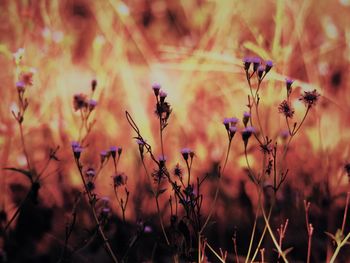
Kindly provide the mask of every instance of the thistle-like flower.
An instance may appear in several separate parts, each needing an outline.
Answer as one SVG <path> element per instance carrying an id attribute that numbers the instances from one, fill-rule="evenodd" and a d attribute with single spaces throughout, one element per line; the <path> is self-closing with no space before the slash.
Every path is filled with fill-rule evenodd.
<path id="1" fill-rule="evenodd" d="M 306 106 L 310 108 L 316 104 L 320 95 L 316 90 L 315 88 L 313 91 L 304 91 L 304 94 L 298 99 L 301 101 L 303 101 Z"/>
<path id="2" fill-rule="evenodd" d="M 279 112 L 283 114 L 287 118 L 293 118 L 294 113 L 294 109 L 291 107 L 290 103 L 286 100 L 285 100 L 281 102 L 278 108 Z"/>

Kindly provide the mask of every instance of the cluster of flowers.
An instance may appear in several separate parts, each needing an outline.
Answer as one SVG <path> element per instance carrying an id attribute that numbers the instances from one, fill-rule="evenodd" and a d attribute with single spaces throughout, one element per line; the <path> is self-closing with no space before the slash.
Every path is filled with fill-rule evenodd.
<path id="1" fill-rule="evenodd" d="M 158 83 L 154 83 L 152 86 L 156 99 L 156 108 L 155 112 L 158 117 L 160 120 L 162 125 L 162 129 L 164 129 L 166 127 L 167 123 L 168 120 L 172 111 L 172 110 L 169 103 L 165 101 L 167 94 L 165 91 L 161 90 L 161 85 Z"/>
<path id="2" fill-rule="evenodd" d="M 287 78 L 285 81 L 286 88 L 287 98 L 280 103 L 278 107 L 278 111 L 286 117 L 292 119 L 294 115 L 295 111 L 291 104 L 290 96 L 292 92 L 292 85 L 294 81 L 290 79 Z M 315 88 L 313 91 L 305 91 L 301 96 L 300 94 L 299 100 L 303 102 L 308 109 L 309 109 L 316 104 L 320 95 L 316 90 Z"/>
<path id="3" fill-rule="evenodd" d="M 265 78 L 266 74 L 270 71 L 273 66 L 273 62 L 271 60 L 267 60 L 264 65 L 259 57 L 247 57 L 243 59 L 244 67 L 244 69 L 246 73 L 247 79 L 251 79 L 252 76 L 256 73 L 258 77 L 259 82 L 260 82 Z M 252 64 L 252 68 L 251 66 Z"/>
<path id="4" fill-rule="evenodd" d="M 251 114 L 248 112 L 244 112 L 242 120 L 243 124 L 244 124 L 244 128 L 241 133 L 245 146 L 247 146 L 249 138 L 250 138 L 253 133 L 255 133 L 255 129 L 251 126 L 248 126 L 249 118 L 250 120 Z M 229 140 L 231 141 L 236 133 L 237 131 L 237 125 L 239 121 L 239 119 L 235 117 L 230 117 L 232 118 L 224 118 L 224 119 L 223 123 L 227 132 Z"/>
<path id="5" fill-rule="evenodd" d="M 97 105 L 97 101 L 91 98 L 92 99 L 88 99 L 88 96 L 84 94 L 80 93 L 81 94 L 75 94 L 73 98 L 73 106 L 75 111 L 82 110 L 90 112 L 94 110 Z M 91 85 L 92 95 L 96 89 L 97 85 L 97 81 L 96 80 L 92 80 Z"/>

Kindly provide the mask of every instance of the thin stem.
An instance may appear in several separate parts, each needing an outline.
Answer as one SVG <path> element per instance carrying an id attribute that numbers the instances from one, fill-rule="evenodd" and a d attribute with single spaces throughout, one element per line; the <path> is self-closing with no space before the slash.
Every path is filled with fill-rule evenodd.
<path id="1" fill-rule="evenodd" d="M 157 195 L 155 199 L 156 201 L 157 210 L 161 226 L 162 230 L 163 233 L 167 244 L 169 247 L 170 243 L 169 240 L 165 231 L 164 225 L 163 222 L 161 215 L 160 210 L 158 199 Z"/>
<path id="2" fill-rule="evenodd" d="M 96 213 L 95 206 L 95 198 L 91 193 L 89 190 L 82 171 L 82 167 L 77 158 L 75 158 L 76 164 L 78 168 L 84 187 L 87 194 L 90 206 L 93 216 L 95 222 L 98 229 L 100 235 L 103 240 L 107 253 L 108 253 L 113 261 L 113 262 L 118 263 L 118 260 L 114 253 L 106 236 L 105 235 L 100 222 Z"/>
<path id="3" fill-rule="evenodd" d="M 166 233 L 165 230 L 163 223 L 162 216 L 161 216 L 159 204 L 157 194 L 154 190 L 152 184 L 151 176 L 148 171 L 143 159 L 141 155 L 141 160 L 142 164 L 147 176 L 148 177 L 152 192 L 156 202 L 157 212 L 160 222 L 163 234 L 165 239 L 167 243 L 167 245 L 170 245 L 170 243 Z"/>
<path id="4" fill-rule="evenodd" d="M 31 167 L 28 153 L 26 148 L 24 136 L 23 130 L 23 126 L 21 122 L 19 122 L 20 135 L 21 139 L 21 143 L 23 148 L 23 152 L 25 156 L 27 164 L 27 167 L 29 171 L 31 171 Z"/>
<path id="5" fill-rule="evenodd" d="M 246 258 L 245 263 L 248 263 L 252 247 L 254 239 L 255 233 L 257 222 L 259 207 L 258 207 L 255 218 L 252 231 L 250 241 L 248 250 Z"/>
<path id="6" fill-rule="evenodd" d="M 270 226 L 270 224 L 266 216 L 266 214 L 262 205 L 261 206 L 261 207 L 264 219 L 268 230 L 274 244 L 277 250 L 280 254 L 284 261 L 284 262 L 288 263 L 288 259 L 287 261 L 285 254 L 282 250 L 278 243 Z"/>
<path id="7" fill-rule="evenodd" d="M 347 243 L 349 238 L 350 238 L 350 231 L 340 244 L 338 244 L 336 249 L 331 259 L 330 258 L 330 263 L 334 263 L 336 258 L 337 257 L 339 253 L 341 248 Z"/>
<path id="8" fill-rule="evenodd" d="M 348 208 L 349 206 L 350 192 L 347 192 L 346 203 L 344 213 L 343 220 L 342 224 L 341 233 L 344 233 L 344 231 L 346 223 Z"/>
<path id="9" fill-rule="evenodd" d="M 225 259 L 224 261 L 219 254 L 207 243 L 206 244 L 206 245 L 212 252 L 220 261 L 220 262 L 225 263 Z"/>
<path id="10" fill-rule="evenodd" d="M 256 249 L 251 260 L 251 262 L 255 262 L 254 261 L 259 251 L 259 249 L 265 236 L 267 229 L 266 223 L 262 234 L 260 238 Z M 268 220 L 270 220 L 270 219 L 274 205 L 274 203 L 273 203 L 270 208 L 269 211 L 268 216 Z"/>
<path id="11" fill-rule="evenodd" d="M 215 192 L 215 193 L 211 208 L 207 218 L 206 219 L 205 223 L 204 223 L 199 232 L 199 236 L 202 233 L 209 222 L 214 211 L 215 205 L 216 207 L 216 202 L 218 197 L 219 191 L 221 184 L 221 178 L 224 171 L 226 167 L 228 161 L 230 149 L 232 140 L 229 140 L 226 156 L 222 171 L 220 171 L 220 172 L 217 185 Z"/>

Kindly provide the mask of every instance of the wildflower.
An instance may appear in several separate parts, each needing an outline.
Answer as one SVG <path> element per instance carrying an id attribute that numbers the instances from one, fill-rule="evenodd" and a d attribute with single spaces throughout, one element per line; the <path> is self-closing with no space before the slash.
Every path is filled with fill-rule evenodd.
<path id="1" fill-rule="evenodd" d="M 160 155 L 158 159 L 160 168 L 163 168 L 165 166 L 166 158 L 164 155 Z"/>
<path id="2" fill-rule="evenodd" d="M 114 187 L 119 187 L 126 184 L 127 180 L 127 176 L 123 173 L 120 173 L 113 176 Z"/>
<path id="3" fill-rule="evenodd" d="M 286 141 L 289 136 L 290 135 L 288 130 L 284 130 L 280 132 L 280 136 L 283 141 L 286 142 Z"/>
<path id="4" fill-rule="evenodd" d="M 93 93 L 96 89 L 97 85 L 97 80 L 95 79 L 94 78 L 91 82 L 91 89 Z"/>
<path id="5" fill-rule="evenodd" d="M 163 103 L 164 102 L 166 97 L 167 97 L 167 93 L 164 91 L 162 89 L 159 93 L 159 95 L 161 103 Z"/>
<path id="6" fill-rule="evenodd" d="M 279 112 L 285 115 L 286 118 L 293 118 L 294 113 L 294 109 L 291 107 L 290 103 L 286 100 L 285 100 L 281 102 L 278 108 Z"/>
<path id="7" fill-rule="evenodd" d="M 96 174 L 94 169 L 92 168 L 88 168 L 85 174 L 87 177 L 94 177 L 95 175 Z"/>
<path id="8" fill-rule="evenodd" d="M 229 129 L 229 137 L 231 141 L 234 136 L 237 130 L 237 127 L 233 126 L 232 125 Z"/>
<path id="9" fill-rule="evenodd" d="M 256 57 L 252 59 L 253 65 L 253 70 L 254 72 L 257 71 L 258 67 L 259 67 L 261 62 L 260 58 Z"/>
<path id="10" fill-rule="evenodd" d="M 255 129 L 253 127 L 249 126 L 247 127 L 245 127 L 242 132 L 242 138 L 244 142 L 245 146 L 246 147 L 248 143 L 248 141 L 251 136 L 255 131 Z"/>
<path id="11" fill-rule="evenodd" d="M 159 83 L 154 83 L 152 86 L 152 88 L 156 97 L 157 95 L 158 97 L 159 93 L 161 86 Z"/>
<path id="12" fill-rule="evenodd" d="M 173 172 L 175 173 L 173 174 L 181 179 L 182 177 L 182 170 L 179 164 L 176 164 L 176 165 Z"/>
<path id="13" fill-rule="evenodd" d="M 107 157 L 108 159 L 108 152 L 106 151 L 101 151 L 100 154 L 101 163 L 103 163 L 106 159 Z"/>
<path id="14" fill-rule="evenodd" d="M 144 228 L 144 233 L 151 233 L 152 232 L 152 228 L 149 226 L 147 224 Z"/>
<path id="15" fill-rule="evenodd" d="M 239 121 L 239 119 L 235 117 L 232 117 L 229 119 L 231 126 L 236 126 L 236 125 Z"/>
<path id="16" fill-rule="evenodd" d="M 246 128 L 247 126 L 247 125 L 250 119 L 251 115 L 249 112 L 244 112 L 243 115 L 243 123 Z"/>
<path id="17" fill-rule="evenodd" d="M 181 153 L 185 161 L 186 160 L 187 162 L 190 153 L 193 152 L 188 148 L 183 148 L 181 151 Z"/>
<path id="18" fill-rule="evenodd" d="M 230 123 L 230 118 L 224 118 L 224 119 L 223 123 L 227 131 L 228 129 L 229 131 Z"/>
<path id="19" fill-rule="evenodd" d="M 89 111 L 93 111 L 95 108 L 97 104 L 97 101 L 92 99 L 91 98 L 88 102 L 88 105 Z"/>
<path id="20" fill-rule="evenodd" d="M 121 155 L 122 151 L 122 147 L 118 147 L 117 150 L 119 157 Z"/>
<path id="21" fill-rule="evenodd" d="M 81 153 L 83 150 L 79 143 L 77 141 L 73 141 L 71 144 L 72 150 L 75 158 L 78 159 L 80 158 Z"/>
<path id="22" fill-rule="evenodd" d="M 20 81 L 22 81 L 27 87 L 27 85 L 32 86 L 33 84 L 33 77 L 34 73 L 31 71 L 27 72 L 23 72 L 21 73 L 19 79 L 20 77 Z"/>
<path id="23" fill-rule="evenodd" d="M 265 64 L 266 64 L 265 69 L 265 74 L 266 74 L 270 71 L 273 66 L 273 62 L 271 60 L 267 60 Z"/>
<path id="24" fill-rule="evenodd" d="M 16 87 L 18 91 L 18 92 L 23 93 L 25 90 L 25 83 L 23 81 L 19 81 L 17 82 L 16 83 Z"/>
<path id="25" fill-rule="evenodd" d="M 100 217 L 101 216 L 103 218 L 108 218 L 109 214 L 110 216 L 110 211 L 111 211 L 109 207 L 105 207 L 103 208 L 102 208 Z"/>
<path id="26" fill-rule="evenodd" d="M 161 120 L 163 124 L 167 124 L 166 123 L 171 114 L 172 110 L 169 103 L 168 103 L 164 101 L 165 97 L 162 97 L 161 100 L 161 102 L 156 104 L 156 110 L 155 112 L 157 115 Z"/>
<path id="27" fill-rule="evenodd" d="M 116 158 L 116 154 L 118 149 L 116 146 L 111 146 L 109 152 L 111 155 L 114 160 Z"/>
<path id="28" fill-rule="evenodd" d="M 320 95 L 316 90 L 315 88 L 313 91 L 304 91 L 304 94 L 298 99 L 304 102 L 306 106 L 311 107 L 317 103 L 318 98 Z"/>
<path id="29" fill-rule="evenodd" d="M 286 78 L 285 80 L 287 92 L 287 97 L 289 97 L 292 91 L 292 85 L 294 81 L 294 80 Z"/>
<path id="30" fill-rule="evenodd" d="M 87 107 L 88 104 L 86 99 L 86 95 L 82 94 L 75 94 L 73 98 L 73 106 L 75 111 L 80 110 L 86 107 Z"/>
<path id="31" fill-rule="evenodd" d="M 248 57 L 247 57 L 243 59 L 243 62 L 245 71 L 249 71 L 250 66 L 252 62 L 252 58 Z"/>
<path id="32" fill-rule="evenodd" d="M 258 76 L 260 80 L 261 80 L 265 71 L 265 67 L 263 65 L 259 65 L 257 69 Z"/>
<path id="33" fill-rule="evenodd" d="M 143 158 L 144 149 L 145 141 L 142 139 L 137 139 L 137 143 L 139 147 L 139 151 L 142 158 Z"/>
<path id="34" fill-rule="evenodd" d="M 105 196 L 101 198 L 102 203 L 103 201 L 103 206 L 106 207 L 108 207 L 110 201 L 109 197 Z"/>
<path id="35" fill-rule="evenodd" d="M 90 182 L 87 182 L 86 186 L 87 190 L 91 192 L 92 191 L 95 189 L 95 185 L 92 181 L 88 181 Z"/>
<path id="36" fill-rule="evenodd" d="M 72 141 L 71 143 L 72 149 L 73 149 L 80 146 L 80 144 L 76 141 Z"/>

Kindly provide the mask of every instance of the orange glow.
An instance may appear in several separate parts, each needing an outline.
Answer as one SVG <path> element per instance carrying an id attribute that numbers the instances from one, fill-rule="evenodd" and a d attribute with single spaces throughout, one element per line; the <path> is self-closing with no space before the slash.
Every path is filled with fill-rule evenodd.
<path id="1" fill-rule="evenodd" d="M 341 168 L 349 162 L 350 118 L 350 101 L 349 76 L 350 46 L 349 1 L 268 1 L 137 1 L 133 0 L 77 1 L 21 1 L 3 0 L 1 4 L 0 51 L 1 72 L 0 139 L 0 167 L 19 167 L 26 170 L 27 163 L 17 123 L 11 112 L 17 113 L 20 109 L 16 87 L 17 80 L 29 81 L 33 73 L 33 85 L 26 88 L 25 95 L 29 103 L 23 122 L 25 144 L 31 162 L 38 172 L 44 168 L 50 149 L 60 145 L 57 155 L 60 161 L 51 164 L 43 177 L 41 197 L 52 207 L 63 207 L 65 193 L 61 188 L 82 188 L 82 183 L 74 161 L 71 142 L 79 139 L 81 120 L 80 112 L 73 109 L 73 95 L 82 93 L 90 95 L 92 79 L 96 79 L 98 84 L 92 98 L 97 101 L 96 109 L 91 113 L 90 120 L 96 121 L 88 136 L 81 158 L 87 167 L 99 168 L 100 152 L 119 145 L 123 150 L 118 166 L 128 177 L 127 185 L 133 199 L 126 212 L 126 218 L 133 222 L 141 211 L 149 216 L 156 211 L 153 199 L 147 197 L 136 200 L 138 191 L 149 183 L 138 154 L 138 146 L 134 139 L 136 135 L 126 120 L 125 111 L 129 112 L 137 124 L 143 136 L 152 147 L 156 159 L 161 155 L 159 128 L 152 85 L 157 81 L 167 93 L 167 99 L 172 109 L 168 127 L 164 130 L 164 146 L 168 169 L 172 171 L 178 162 L 186 172 L 186 165 L 179 151 L 187 146 L 195 152 L 192 181 L 196 184 L 196 177 L 213 171 L 215 164 L 224 165 L 228 141 L 223 121 L 225 117 L 236 117 L 240 120 L 237 133 L 233 139 L 227 166 L 222 176 L 226 180 L 222 189 L 224 197 L 235 198 L 239 196 L 239 182 L 244 181 L 243 189 L 250 194 L 254 208 L 258 207 L 258 198 L 253 185 L 247 178 L 247 167 L 241 133 L 244 127 L 241 119 L 247 108 L 249 89 L 242 64 L 242 57 L 255 56 L 274 62 L 274 66 L 261 84 L 259 108 L 262 128 L 282 148 L 281 132 L 287 129 L 285 118 L 278 110 L 279 103 L 286 98 L 285 78 L 295 79 L 291 101 L 295 114 L 289 125 L 301 121 L 307 107 L 298 99 L 304 91 L 317 90 L 321 95 L 316 106 L 311 109 L 300 131 L 293 139 L 284 166 L 291 168 L 287 180 L 291 186 L 300 190 L 301 198 L 306 198 L 313 190 L 313 182 L 328 181 L 334 197 L 347 189 L 347 179 Z M 27 178 L 5 169 L 0 176 L 0 206 L 14 214 L 14 203 L 10 186 L 17 182 L 26 184 Z M 113 184 L 114 166 L 111 161 L 97 178 L 96 189 L 98 195 L 114 199 Z M 247 149 L 250 166 L 260 173 L 262 157 L 257 141 L 251 136 Z M 224 222 L 229 223 L 235 215 L 225 216 L 225 203 L 221 201 L 217 213 Z M 170 187 L 160 200 L 166 218 L 170 209 L 168 203 Z M 208 213 L 213 195 L 204 197 L 203 212 Z M 210 194 L 215 184 L 214 179 L 203 188 Z M 155 167 L 147 154 L 145 162 L 151 172 Z M 117 205 L 112 205 L 113 212 L 121 217 L 121 212 Z M 140 212 L 136 209 L 135 201 L 140 202 Z M 254 121 L 258 118 L 253 111 Z"/>

